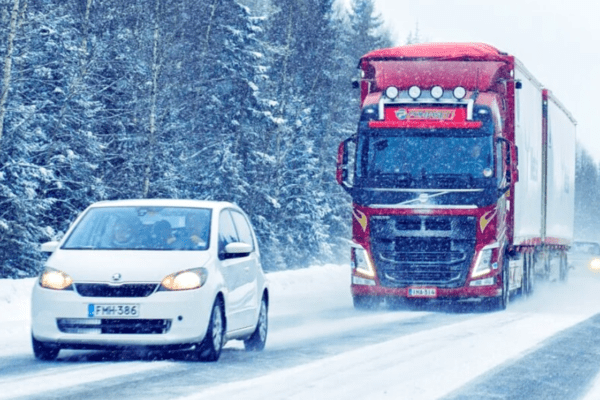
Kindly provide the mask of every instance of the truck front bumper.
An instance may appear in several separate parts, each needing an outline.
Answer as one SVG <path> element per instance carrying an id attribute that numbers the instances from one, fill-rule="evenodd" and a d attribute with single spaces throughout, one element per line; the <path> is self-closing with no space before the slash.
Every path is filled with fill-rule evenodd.
<path id="1" fill-rule="evenodd" d="M 502 289 L 500 285 L 480 286 L 481 287 L 469 286 L 449 289 L 447 288 L 437 288 L 429 286 L 420 286 L 397 288 L 384 287 L 379 285 L 372 285 L 374 286 L 351 284 L 351 292 L 353 296 L 395 297 L 401 298 L 420 299 L 453 299 L 458 300 L 474 298 L 488 298 L 500 296 Z M 412 295 L 408 293 L 411 288 L 416 288 L 435 289 L 435 295 Z"/>

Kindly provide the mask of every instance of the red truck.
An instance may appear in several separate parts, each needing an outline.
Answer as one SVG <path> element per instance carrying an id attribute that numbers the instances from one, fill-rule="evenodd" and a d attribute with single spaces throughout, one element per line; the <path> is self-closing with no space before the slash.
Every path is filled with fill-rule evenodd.
<path id="1" fill-rule="evenodd" d="M 337 181 L 352 196 L 352 207 L 351 290 L 355 307 L 363 308 L 385 298 L 471 300 L 484 301 L 496 308 L 505 309 L 512 293 L 531 294 L 536 278 L 553 276 L 566 281 L 568 270 L 566 254 L 573 239 L 576 122 L 563 105 L 529 73 L 515 57 L 483 43 L 430 43 L 375 50 L 360 59 L 361 114 L 356 134 L 340 144 L 337 163 Z"/>

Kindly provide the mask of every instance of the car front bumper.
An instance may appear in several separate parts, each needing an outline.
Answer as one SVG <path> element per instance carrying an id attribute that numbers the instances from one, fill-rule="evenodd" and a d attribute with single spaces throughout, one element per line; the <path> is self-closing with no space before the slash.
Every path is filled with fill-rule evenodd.
<path id="1" fill-rule="evenodd" d="M 206 287 L 193 290 L 156 292 L 147 297 L 122 298 L 106 297 L 84 297 L 71 290 L 63 291 L 41 288 L 37 283 L 33 290 L 31 315 L 33 337 L 39 341 L 56 344 L 65 348 L 90 348 L 108 346 L 175 346 L 199 343 L 205 336 L 215 297 Z M 90 305 L 94 306 L 100 304 L 109 307 L 121 305 L 136 306 L 139 312 L 136 317 L 114 315 L 94 316 L 90 311 Z"/>

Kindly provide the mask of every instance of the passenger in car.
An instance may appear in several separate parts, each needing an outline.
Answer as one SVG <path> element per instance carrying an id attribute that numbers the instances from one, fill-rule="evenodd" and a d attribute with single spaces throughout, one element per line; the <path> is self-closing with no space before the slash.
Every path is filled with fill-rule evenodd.
<path id="1" fill-rule="evenodd" d="M 118 248 L 131 247 L 132 244 L 135 238 L 134 232 L 134 228 L 131 223 L 124 218 L 117 219 L 112 228 L 111 245 Z"/>
<path id="2" fill-rule="evenodd" d="M 207 220 L 201 216 L 194 213 L 186 215 L 185 232 L 178 244 L 177 247 L 184 249 L 192 249 L 205 248 L 208 240 L 208 232 L 209 228 Z"/>
<path id="3" fill-rule="evenodd" d="M 176 239 L 172 233 L 172 229 L 171 225 L 168 221 L 164 220 L 160 220 L 153 225 L 152 232 L 153 245 L 157 248 L 170 248 L 175 243 Z"/>

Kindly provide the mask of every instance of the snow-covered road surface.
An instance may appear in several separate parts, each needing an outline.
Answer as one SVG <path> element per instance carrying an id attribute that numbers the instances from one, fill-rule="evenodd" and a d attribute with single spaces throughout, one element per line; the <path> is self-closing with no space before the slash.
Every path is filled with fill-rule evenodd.
<path id="1" fill-rule="evenodd" d="M 533 298 L 512 301 L 507 311 L 491 313 L 446 306 L 440 311 L 430 306 L 415 309 L 383 309 L 375 311 L 354 311 L 349 291 L 349 266 L 329 266 L 269 274 L 272 293 L 269 338 L 264 353 L 246 353 L 238 342 L 228 343 L 218 363 L 200 363 L 190 360 L 185 352 L 164 354 L 62 351 L 57 361 L 45 363 L 34 360 L 29 343 L 29 294 L 34 280 L 0 282 L 0 399 L 14 398 L 57 399 L 72 398 L 101 399 L 111 397 L 123 399 L 402 399 L 574 398 L 600 399 L 600 381 L 596 381 L 600 366 L 600 318 L 600 311 L 600 276 L 580 266 L 573 272 L 568 284 L 550 283 L 539 285 Z"/>

